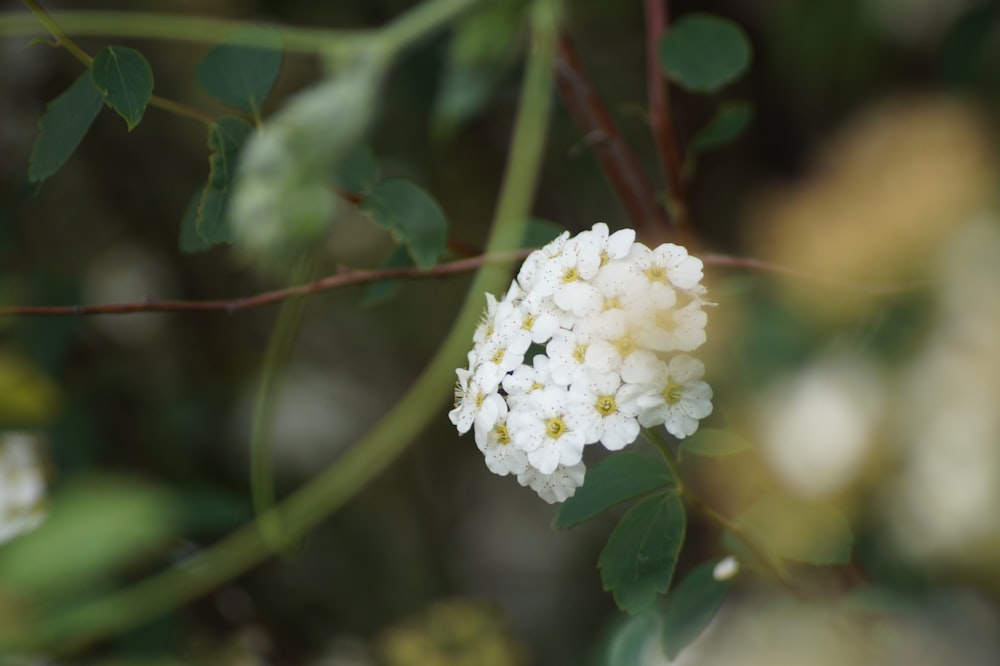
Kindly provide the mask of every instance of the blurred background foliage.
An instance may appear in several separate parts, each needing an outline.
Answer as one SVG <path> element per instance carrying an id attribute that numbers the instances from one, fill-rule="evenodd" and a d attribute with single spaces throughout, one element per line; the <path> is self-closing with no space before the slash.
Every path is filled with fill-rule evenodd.
<path id="1" fill-rule="evenodd" d="M 721 101 L 748 100 L 754 120 L 738 141 L 700 157 L 688 198 L 700 249 L 757 257 L 831 279 L 709 267 L 712 314 L 706 360 L 717 411 L 704 425 L 745 434 L 753 449 L 720 459 L 686 458 L 684 470 L 725 513 L 738 514 L 771 487 L 836 501 L 853 523 L 857 556 L 812 583 L 842 600 L 860 579 L 916 602 L 885 633 L 930 660 L 962 653 L 962 663 L 991 663 L 997 656 L 995 599 L 1000 590 L 1000 426 L 997 422 L 1000 232 L 996 209 L 1000 26 L 993 4 L 937 0 L 756 1 L 671 2 L 671 13 L 710 10 L 745 27 L 755 48 L 752 71 L 740 84 L 708 98 L 673 91 L 672 107 L 682 140 L 703 126 Z M 626 643 L 636 627 L 618 616 L 593 564 L 612 524 L 606 517 L 566 533 L 550 530 L 553 509 L 516 484 L 488 473 L 470 439 L 459 441 L 442 412 L 398 463 L 294 548 L 187 607 L 91 648 L 80 664 L 514 664 L 625 663 Z M 247 458 L 254 389 L 276 307 L 237 313 L 0 319 L 0 427 L 41 435 L 54 519 L 71 526 L 56 542 L 33 537 L 0 548 L 0 617 L 44 620 L 47 605 L 73 602 L 136 581 L 216 541 L 251 518 Z M 225 246 L 187 255 L 177 249 L 181 218 L 207 173 L 206 136 L 197 123 L 152 109 L 131 134 L 117 116 L 104 112 L 65 169 L 39 187 L 26 186 L 27 160 L 44 105 L 81 73 L 66 52 L 10 37 L 0 40 L 0 298 L 4 305 L 230 298 L 281 285 L 235 261 Z M 507 17 L 427 41 L 391 70 L 369 136 L 384 175 L 411 178 L 433 194 L 449 218 L 452 238 L 477 248 L 484 242 L 506 155 L 525 36 L 513 5 Z M 400 396 L 445 334 L 470 281 L 462 276 L 401 284 L 391 301 L 362 308 L 363 286 L 310 296 L 300 339 L 280 384 L 274 439 L 279 492 L 284 495 L 338 457 Z M 642 3 L 575 0 L 565 6 L 565 28 L 625 136 L 659 184 L 647 122 Z M 849 640 L 824 652 L 814 646 L 837 644 L 820 607 L 796 611 L 793 600 L 767 605 L 756 619 L 748 591 L 723 612 L 733 630 L 712 644 L 713 663 L 800 663 L 861 663 Z M 576 232 L 604 220 L 615 229 L 629 223 L 565 108 L 557 105 L 534 213 Z M 90 2 L 87 8 L 141 9 L 346 28 L 380 26 L 416 3 L 404 0 L 346 2 L 221 0 L 212 2 Z M 209 45 L 117 40 L 141 50 L 153 64 L 158 93 L 217 115 L 226 111 L 196 85 L 194 70 Z M 393 253 L 390 236 L 355 214 L 342 214 L 324 242 L 324 266 L 378 267 Z M 289 54 L 263 116 L 318 77 L 316 59 Z M 678 573 L 725 552 L 713 527 L 694 522 Z M 474 76 L 447 66 L 451 37 L 485 46 L 498 57 Z M 782 654 L 740 653 L 744 633 L 763 646 L 786 645 Z M 761 640 L 765 615 L 784 628 L 779 639 Z M 447 76 L 467 77 L 442 100 Z M 72 567 L 45 559 L 72 550 Z M 91 54 L 108 42 L 81 37 Z M 52 1 L 49 10 L 81 7 Z"/>

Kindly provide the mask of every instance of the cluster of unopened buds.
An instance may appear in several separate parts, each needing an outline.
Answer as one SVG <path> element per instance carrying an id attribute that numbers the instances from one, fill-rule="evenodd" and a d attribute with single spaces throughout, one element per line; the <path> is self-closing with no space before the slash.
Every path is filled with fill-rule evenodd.
<path id="1" fill-rule="evenodd" d="M 565 501 L 582 484 L 586 469 L 582 459 L 585 446 L 598 443 L 615 452 L 635 441 L 641 428 L 663 427 L 676 438 L 691 436 L 711 410 L 712 389 L 703 380 L 704 364 L 689 354 L 706 342 L 706 288 L 701 284 L 703 263 L 676 244 L 663 244 L 653 250 L 635 240 L 635 232 L 626 228 L 613 233 L 601 222 L 571 238 L 568 231 L 528 256 L 507 292 L 500 300 L 487 293 L 487 306 L 474 335 L 474 345 L 468 356 L 468 367 L 458 369 L 455 407 L 448 416 L 462 435 L 472 429 L 490 470 L 499 475 L 512 474 L 550 503 Z"/>

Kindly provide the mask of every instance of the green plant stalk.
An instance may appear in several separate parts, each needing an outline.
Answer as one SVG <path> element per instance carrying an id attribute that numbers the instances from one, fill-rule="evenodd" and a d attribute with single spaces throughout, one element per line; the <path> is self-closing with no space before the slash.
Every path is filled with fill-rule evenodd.
<path id="1" fill-rule="evenodd" d="M 61 28 L 58 22 L 54 21 L 48 13 L 34 0 L 23 0 L 23 2 L 32 13 L 37 21 L 42 24 L 47 31 L 56 39 L 58 44 L 67 50 L 83 64 L 89 69 L 93 62 L 93 58 L 78 46 Z M 5 22 L 0 17 L 0 27 Z"/>
<path id="2" fill-rule="evenodd" d="M 260 25 L 249 21 L 170 13 L 101 11 L 57 11 L 47 15 L 52 22 L 63 31 L 78 36 L 95 36 L 217 43 L 224 36 L 251 25 Z M 398 50 L 407 47 L 443 26 L 482 0 L 433 0 L 421 4 L 382 29 L 349 31 L 331 29 L 268 25 L 281 35 L 284 48 L 289 51 L 306 53 L 347 54 L 375 39 L 385 39 L 386 45 Z M 20 12 L 0 12 L 0 37 L 39 35 L 38 19 Z M 261 45 L 251 35 L 237 36 L 233 43 L 249 46 Z M 24 0 L 34 12 L 37 3 L 32 0 Z M 51 31 L 51 27 L 45 22 L 45 28 Z"/>
<path id="3" fill-rule="evenodd" d="M 694 509 L 721 528 L 728 531 L 742 543 L 767 572 L 772 577 L 797 598 L 802 599 L 806 597 L 788 578 L 785 568 L 781 561 L 760 547 L 741 525 L 727 517 L 706 502 L 684 484 L 681 472 L 675 456 L 661 435 L 653 428 L 644 429 L 649 438 L 659 450 L 674 480 L 678 494 Z"/>
<path id="4" fill-rule="evenodd" d="M 455 379 L 454 370 L 463 360 L 483 306 L 482 293 L 504 289 L 510 272 L 495 264 L 479 269 L 452 328 L 431 362 L 393 409 L 340 460 L 273 510 L 280 513 L 286 539 L 296 539 L 342 505 L 392 463 L 433 418 L 441 418 L 444 413 L 428 404 L 428 396 L 439 396 L 442 403 Z M 241 574 L 268 557 L 268 549 L 256 524 L 250 524 L 188 561 L 105 598 L 92 601 L 60 613 L 53 612 L 41 622 L 0 628 L 0 652 L 65 654 L 114 633 L 139 625 L 207 592 L 223 582 Z M 552 97 L 552 62 L 558 26 L 559 0 L 536 0 L 532 17 L 533 46 L 524 78 L 510 152 L 486 253 L 508 252 L 521 245 L 541 164 Z"/>
<path id="5" fill-rule="evenodd" d="M 280 512 L 272 511 L 275 501 L 274 478 L 272 460 L 271 434 L 276 404 L 276 386 L 289 358 L 304 317 L 307 300 L 303 295 L 285 300 L 278 315 L 263 361 L 256 397 L 250 440 L 250 475 L 252 500 L 261 534 L 271 553 L 278 554 L 287 542 L 284 538 Z M 311 279 L 315 264 L 315 259 L 305 258 L 294 271 L 291 284 L 301 283 Z"/>

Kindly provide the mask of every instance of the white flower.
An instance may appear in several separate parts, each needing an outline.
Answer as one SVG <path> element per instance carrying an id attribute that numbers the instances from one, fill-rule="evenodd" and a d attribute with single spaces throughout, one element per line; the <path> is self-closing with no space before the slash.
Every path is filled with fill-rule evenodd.
<path id="1" fill-rule="evenodd" d="M 507 424 L 512 444 L 527 452 L 529 464 L 544 474 L 550 474 L 560 465 L 571 466 L 580 462 L 585 442 L 585 434 L 578 414 L 571 409 L 567 399 L 568 393 L 564 388 L 548 387 L 532 394 L 531 408 L 514 410 L 509 414 Z"/>
<path id="2" fill-rule="evenodd" d="M 0 436 L 0 544 L 39 527 L 45 517 L 44 505 L 45 485 L 41 464 L 38 458 L 38 442 L 35 436 L 22 432 L 9 432 Z"/>
<path id="3" fill-rule="evenodd" d="M 489 470 L 495 474 L 502 476 L 510 474 L 523 474 L 529 467 L 526 452 L 510 444 L 510 439 L 506 424 L 506 418 L 498 420 L 492 428 L 482 428 L 477 425 L 475 429 L 475 438 L 479 449 L 484 455 L 486 464 Z"/>
<path id="4" fill-rule="evenodd" d="M 527 332 L 531 342 L 542 344 L 548 341 L 559 328 L 559 319 L 554 305 L 550 299 L 531 291 L 519 301 L 516 307 L 517 316 L 519 316 L 521 328 Z"/>
<path id="5" fill-rule="evenodd" d="M 640 344 L 651 349 L 665 352 L 676 351 L 690 352 L 701 346 L 706 340 L 705 327 L 707 323 L 707 316 L 698 301 L 692 301 L 682 308 L 658 308 L 654 310 L 652 320 L 648 325 L 640 327 L 638 332 Z"/>
<path id="6" fill-rule="evenodd" d="M 596 339 L 587 347 L 585 361 L 587 367 L 598 373 L 617 372 L 629 355 L 642 349 L 639 342 L 638 333 L 632 324 L 628 313 L 621 310 L 611 310 L 602 314 L 594 327 Z"/>
<path id="7" fill-rule="evenodd" d="M 534 291 L 543 296 L 550 296 L 558 307 L 578 317 L 586 317 L 600 312 L 603 299 L 595 286 L 588 282 L 595 277 L 602 264 L 602 247 L 604 243 L 599 235 L 592 232 L 583 232 L 568 241 L 559 255 L 553 258 L 544 265 L 535 277 Z"/>
<path id="8" fill-rule="evenodd" d="M 599 223 L 571 238 L 568 231 L 528 256 L 506 294 L 499 300 L 489 295 L 468 359 L 468 369 L 457 370 L 456 405 L 448 416 L 461 434 L 474 427 L 476 440 L 490 470 L 499 475 L 513 474 L 549 502 L 565 501 L 582 482 L 585 470 L 582 460 L 584 446 L 600 442 L 608 450 L 620 450 L 635 440 L 641 427 L 663 426 L 678 439 L 693 434 L 712 409 L 712 390 L 701 378 L 705 370 L 701 362 L 683 353 L 669 359 L 668 353 L 693 351 L 706 341 L 705 288 L 701 285 L 702 263 L 680 246 L 665 244 L 653 250 L 635 241 L 634 230 L 611 232 L 606 224 Z M 527 364 L 524 357 L 533 345 L 545 348 Z"/>
<path id="9" fill-rule="evenodd" d="M 623 386 L 618 373 L 593 374 L 571 386 L 569 399 L 574 405 L 574 410 L 581 415 L 581 422 L 588 443 L 600 441 L 608 450 L 619 450 L 634 441 L 638 435 L 640 428 L 637 418 L 638 409 L 635 405 L 621 404 Z"/>
<path id="10" fill-rule="evenodd" d="M 583 327 L 573 331 L 562 329 L 558 330 L 548 344 L 546 349 L 550 362 L 549 366 L 552 382 L 564 386 L 568 386 L 586 373 L 586 356 L 589 345 L 594 341 L 595 336 Z"/>
<path id="11" fill-rule="evenodd" d="M 496 392 L 500 378 L 493 366 L 481 365 L 473 371 L 463 368 L 457 369 L 457 385 L 455 391 L 455 408 L 449 412 L 449 419 L 461 435 L 468 432 L 475 423 L 485 428 L 491 428 L 507 410 L 507 406 L 502 397 Z"/>
<path id="12" fill-rule="evenodd" d="M 636 271 L 642 273 L 651 284 L 661 284 L 685 291 L 697 290 L 703 275 L 703 265 L 700 259 L 689 256 L 685 248 L 669 243 L 662 244 L 653 250 L 639 243 L 634 243 L 628 258 Z"/>
<path id="13" fill-rule="evenodd" d="M 517 475 L 518 482 L 523 486 L 529 486 L 538 493 L 539 497 L 549 503 L 563 502 L 574 494 L 576 489 L 583 484 L 586 470 L 585 466 L 582 462 L 571 466 L 559 466 L 549 474 L 544 474 L 534 468 L 530 467 L 524 472 Z"/>
<path id="14" fill-rule="evenodd" d="M 535 283 L 535 277 L 538 273 L 540 268 L 556 257 L 560 255 L 570 235 L 568 230 L 564 232 L 541 248 L 531 253 L 525 260 L 519 270 L 516 280 L 520 287 L 527 292 L 534 291 Z"/>
<path id="15" fill-rule="evenodd" d="M 710 386 L 700 378 L 704 375 L 704 366 L 702 362 L 688 355 L 681 354 L 672 358 L 668 364 L 659 363 L 657 375 L 640 393 L 632 389 L 627 403 L 633 399 L 639 410 L 638 419 L 643 428 L 663 424 L 669 433 L 680 439 L 692 435 L 698 429 L 699 421 L 712 413 L 712 391 Z"/>
<path id="16" fill-rule="evenodd" d="M 738 574 L 740 567 L 739 561 L 731 555 L 724 558 L 717 563 L 713 569 L 713 578 L 717 581 L 727 581 L 733 578 Z"/>
<path id="17" fill-rule="evenodd" d="M 550 365 L 550 359 L 544 355 L 535 355 L 532 366 L 522 365 L 503 378 L 502 383 L 508 404 L 513 408 L 517 408 L 522 405 L 527 404 L 530 409 L 530 394 L 534 392 L 545 388 L 553 383 L 549 369 Z"/>
<path id="18" fill-rule="evenodd" d="M 479 320 L 473 336 L 473 342 L 477 344 L 482 342 L 493 334 L 493 329 L 498 302 L 495 296 L 487 292 L 486 297 L 487 304 Z"/>

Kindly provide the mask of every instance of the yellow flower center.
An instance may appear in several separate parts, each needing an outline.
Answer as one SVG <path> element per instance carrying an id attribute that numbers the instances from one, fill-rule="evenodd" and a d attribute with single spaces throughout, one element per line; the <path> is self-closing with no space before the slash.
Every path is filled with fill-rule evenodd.
<path id="1" fill-rule="evenodd" d="M 575 266 L 572 266 L 567 268 L 563 274 L 562 279 L 562 283 L 568 283 L 576 281 L 580 279 L 579 274 Z"/>
<path id="2" fill-rule="evenodd" d="M 587 349 L 587 345 L 582 343 L 576 345 L 573 352 L 573 358 L 580 364 L 584 363 Z"/>
<path id="3" fill-rule="evenodd" d="M 626 334 L 615 340 L 612 343 L 622 358 L 624 358 L 636 349 L 636 342 L 630 333 L 626 333 Z"/>
<path id="4" fill-rule="evenodd" d="M 676 404 L 683 398 L 683 386 L 674 382 L 669 382 L 662 392 L 662 395 L 667 404 L 672 405 Z"/>
<path id="5" fill-rule="evenodd" d="M 647 268 L 644 272 L 648 279 L 652 282 L 667 282 L 667 277 L 665 269 L 661 266 L 654 264 Z"/>
<path id="6" fill-rule="evenodd" d="M 497 443 L 504 445 L 509 444 L 510 440 L 508 431 L 506 427 L 501 424 L 495 425 L 494 432 L 496 433 Z"/>
<path id="7" fill-rule="evenodd" d="M 658 310 L 655 316 L 655 323 L 658 328 L 667 332 L 672 332 L 676 329 L 677 323 L 672 309 L 665 310 Z"/>
<path id="8" fill-rule="evenodd" d="M 602 267 L 606 265 L 609 261 L 609 257 L 606 252 L 607 251 L 602 251 L 600 255 L 600 266 Z"/>
<path id="9" fill-rule="evenodd" d="M 608 416 L 618 411 L 614 397 L 609 395 L 603 395 L 598 397 L 595 407 L 602 416 Z"/>
<path id="10" fill-rule="evenodd" d="M 496 351 L 491 360 L 494 364 L 499 365 L 502 363 L 506 349 L 501 347 Z"/>
<path id="11" fill-rule="evenodd" d="M 622 309 L 622 305 L 618 297 L 606 297 L 603 303 L 602 310 L 605 311 L 613 309 Z"/>
<path id="12" fill-rule="evenodd" d="M 526 313 L 522 321 L 522 329 L 530 331 L 532 329 L 536 319 L 534 315 L 530 313 Z"/>
<path id="13" fill-rule="evenodd" d="M 560 417 L 554 417 L 548 419 L 546 422 L 546 434 L 553 439 L 557 439 L 562 436 L 567 429 L 563 421 Z"/>
<path id="14" fill-rule="evenodd" d="M 476 408 L 480 409 L 485 399 L 485 394 L 481 392 L 476 394 L 475 400 Z"/>

